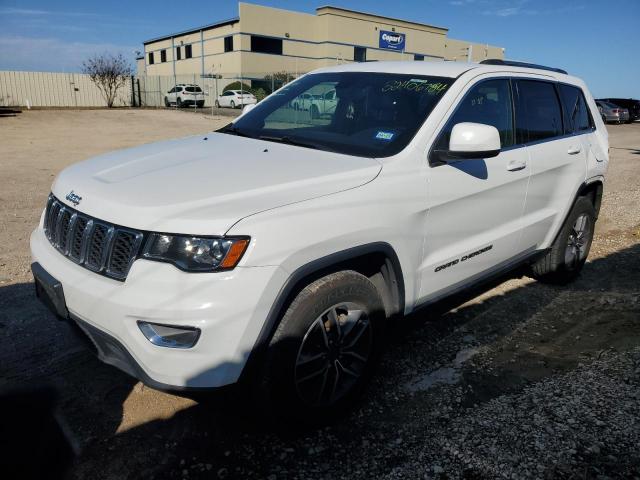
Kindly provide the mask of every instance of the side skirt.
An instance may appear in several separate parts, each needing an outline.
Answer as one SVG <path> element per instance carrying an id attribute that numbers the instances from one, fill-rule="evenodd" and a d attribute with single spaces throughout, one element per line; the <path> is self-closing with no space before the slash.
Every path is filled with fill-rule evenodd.
<path id="1" fill-rule="evenodd" d="M 530 248 L 512 258 L 508 259 L 493 267 L 477 274 L 469 278 L 438 291 L 431 294 L 418 302 L 411 313 L 421 310 L 441 301 L 446 298 L 454 296 L 463 292 L 490 282 L 521 266 L 533 262 L 548 252 L 548 250 L 537 250 L 533 247 Z"/>

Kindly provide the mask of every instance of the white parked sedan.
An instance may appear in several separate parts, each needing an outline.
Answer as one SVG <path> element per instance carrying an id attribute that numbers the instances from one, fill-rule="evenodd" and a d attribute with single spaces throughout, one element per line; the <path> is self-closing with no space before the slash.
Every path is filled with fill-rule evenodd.
<path id="1" fill-rule="evenodd" d="M 221 107 L 240 108 L 245 105 L 257 104 L 257 100 L 255 96 L 248 91 L 238 90 L 228 90 L 218 96 L 215 103 L 216 107 Z"/>

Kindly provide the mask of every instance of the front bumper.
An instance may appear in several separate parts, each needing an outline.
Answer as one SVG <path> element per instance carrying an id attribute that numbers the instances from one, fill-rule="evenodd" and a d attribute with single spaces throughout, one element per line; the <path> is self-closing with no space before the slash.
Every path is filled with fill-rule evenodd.
<path id="1" fill-rule="evenodd" d="M 277 267 L 237 267 L 232 271 L 212 273 L 186 273 L 168 264 L 139 259 L 134 262 L 124 283 L 91 272 L 62 256 L 49 242 L 40 226 L 31 235 L 32 258 L 61 283 L 68 314 L 93 341 L 101 358 L 152 386 L 168 389 L 192 389 L 220 387 L 237 381 L 261 330 L 269 310 L 286 278 L 283 270 Z M 137 321 L 199 328 L 202 334 L 194 347 L 187 349 L 174 349 L 154 345 L 147 340 L 137 325 Z"/>

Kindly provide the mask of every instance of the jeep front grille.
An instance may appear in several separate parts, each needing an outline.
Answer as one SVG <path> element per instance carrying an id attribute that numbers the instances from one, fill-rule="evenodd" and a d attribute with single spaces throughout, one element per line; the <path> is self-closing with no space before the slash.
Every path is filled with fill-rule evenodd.
<path id="1" fill-rule="evenodd" d="M 119 280 L 124 281 L 133 262 L 137 257 L 144 237 L 143 232 L 121 227 L 78 212 L 57 200 L 54 196 L 50 195 L 47 203 L 44 220 L 45 235 L 53 246 L 63 255 L 78 264 L 94 272 Z"/>

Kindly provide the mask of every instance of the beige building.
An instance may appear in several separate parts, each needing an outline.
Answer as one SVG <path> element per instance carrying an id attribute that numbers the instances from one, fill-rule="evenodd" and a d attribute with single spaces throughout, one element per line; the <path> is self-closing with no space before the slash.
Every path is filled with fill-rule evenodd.
<path id="1" fill-rule="evenodd" d="M 447 36 L 449 29 L 411 21 L 386 17 L 330 6 L 317 7 L 315 15 L 243 3 L 239 3 L 239 17 L 182 32 L 170 34 L 144 42 L 144 71 L 145 75 L 180 76 L 188 75 L 212 77 L 259 79 L 270 73 L 286 71 L 295 75 L 321 67 L 345 62 L 385 60 L 439 61 L 447 60 L 478 61 L 488 58 L 504 59 L 504 48 L 452 39 Z"/>

